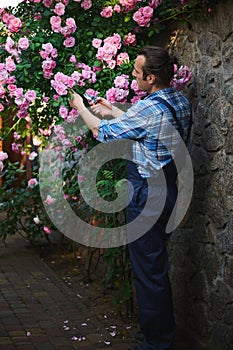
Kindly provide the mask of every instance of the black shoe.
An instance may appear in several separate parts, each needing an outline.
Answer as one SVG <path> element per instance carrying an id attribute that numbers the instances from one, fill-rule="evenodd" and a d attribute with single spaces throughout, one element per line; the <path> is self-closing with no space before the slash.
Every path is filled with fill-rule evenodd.
<path id="1" fill-rule="evenodd" d="M 144 334 L 140 331 L 135 331 L 133 334 L 134 339 L 139 343 L 142 343 L 144 340 Z M 137 350 L 137 348 L 135 349 Z"/>

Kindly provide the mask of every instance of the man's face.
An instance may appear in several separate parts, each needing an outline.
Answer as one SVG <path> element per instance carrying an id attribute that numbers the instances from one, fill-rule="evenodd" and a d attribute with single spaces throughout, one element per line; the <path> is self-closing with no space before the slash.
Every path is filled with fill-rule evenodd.
<path id="1" fill-rule="evenodd" d="M 148 83 L 147 78 L 145 81 L 143 78 L 143 72 L 142 68 L 144 63 L 145 63 L 145 56 L 141 55 L 138 55 L 135 61 L 134 68 L 132 74 L 134 78 L 135 76 L 138 86 L 138 88 L 144 91 L 148 91 L 147 92 L 151 89 L 151 85 Z"/>

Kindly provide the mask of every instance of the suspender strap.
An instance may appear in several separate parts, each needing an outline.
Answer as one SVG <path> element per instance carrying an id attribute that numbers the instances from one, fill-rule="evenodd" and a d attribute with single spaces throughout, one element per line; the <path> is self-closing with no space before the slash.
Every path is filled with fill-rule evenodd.
<path id="1" fill-rule="evenodd" d="M 153 98 L 153 100 L 157 100 L 158 101 L 162 104 L 166 106 L 170 111 L 178 127 L 178 130 L 181 137 L 183 138 L 184 134 L 184 131 L 181 123 L 176 114 L 176 112 L 174 108 L 164 99 L 158 96 L 157 96 Z M 190 129 L 190 125 L 189 128 Z M 190 134 L 190 130 L 189 131 Z"/>

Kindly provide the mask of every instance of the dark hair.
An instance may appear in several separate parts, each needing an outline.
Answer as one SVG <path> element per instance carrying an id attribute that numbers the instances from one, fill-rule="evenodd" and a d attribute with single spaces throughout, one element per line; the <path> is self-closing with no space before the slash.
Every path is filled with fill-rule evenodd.
<path id="1" fill-rule="evenodd" d="M 162 47 L 152 46 L 148 46 L 141 49 L 137 54 L 145 56 L 145 62 L 142 68 L 143 72 L 143 78 L 145 79 L 150 74 L 156 75 L 156 85 L 159 86 L 169 85 L 174 75 L 174 64 L 178 64 L 176 56 L 170 57 L 169 53 Z"/>

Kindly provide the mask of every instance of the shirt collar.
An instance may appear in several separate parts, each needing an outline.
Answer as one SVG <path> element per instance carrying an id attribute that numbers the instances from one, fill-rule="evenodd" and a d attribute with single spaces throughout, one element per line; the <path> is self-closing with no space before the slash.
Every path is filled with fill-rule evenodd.
<path id="1" fill-rule="evenodd" d="M 174 92 L 174 88 L 173 87 L 169 87 L 167 88 L 166 88 L 159 90 L 147 95 L 145 98 L 145 99 L 149 98 L 153 98 L 154 96 L 161 95 L 165 95 L 163 94 Z"/>

